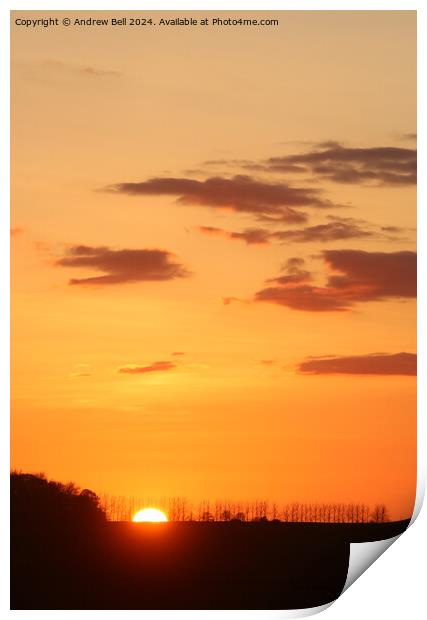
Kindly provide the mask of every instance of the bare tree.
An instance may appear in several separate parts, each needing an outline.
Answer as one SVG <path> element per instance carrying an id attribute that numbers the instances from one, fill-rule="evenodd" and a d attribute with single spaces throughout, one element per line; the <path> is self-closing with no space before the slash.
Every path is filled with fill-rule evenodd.
<path id="1" fill-rule="evenodd" d="M 387 509 L 385 505 L 383 504 L 379 504 L 377 505 L 376 505 L 371 513 L 371 518 L 373 522 L 378 523 L 383 523 L 389 521 Z"/>

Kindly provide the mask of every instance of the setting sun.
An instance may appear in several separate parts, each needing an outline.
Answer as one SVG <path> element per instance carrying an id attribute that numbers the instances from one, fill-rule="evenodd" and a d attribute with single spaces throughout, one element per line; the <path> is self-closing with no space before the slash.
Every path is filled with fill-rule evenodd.
<path id="1" fill-rule="evenodd" d="M 158 509 L 154 508 L 144 508 L 146 509 L 139 510 L 133 517 L 132 521 L 135 522 L 167 522 L 168 519 L 164 512 Z"/>

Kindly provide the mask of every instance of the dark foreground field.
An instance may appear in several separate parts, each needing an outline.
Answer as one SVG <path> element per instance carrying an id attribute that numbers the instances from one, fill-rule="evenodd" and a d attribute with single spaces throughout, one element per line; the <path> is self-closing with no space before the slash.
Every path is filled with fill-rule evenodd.
<path id="1" fill-rule="evenodd" d="M 374 524 L 254 523 L 208 523 L 190 522 L 159 524 L 107 523 L 88 528 L 45 528 L 28 523 L 12 529 L 12 609 L 285 609 L 317 606 L 331 601 L 339 596 L 346 579 L 350 543 L 384 539 L 397 535 L 406 529 L 408 521 Z"/>

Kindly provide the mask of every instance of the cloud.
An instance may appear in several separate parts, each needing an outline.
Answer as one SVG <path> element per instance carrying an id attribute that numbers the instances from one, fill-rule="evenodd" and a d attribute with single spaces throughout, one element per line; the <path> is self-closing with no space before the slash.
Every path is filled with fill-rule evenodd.
<path id="1" fill-rule="evenodd" d="M 214 166 L 224 168 L 239 168 L 244 171 L 304 175 L 309 174 L 320 180 L 327 180 L 339 183 L 356 184 L 395 185 L 410 185 L 416 183 L 417 160 L 417 150 L 413 149 L 386 146 L 363 148 L 347 147 L 336 141 L 330 140 L 318 143 L 300 143 L 311 146 L 310 150 L 293 154 L 273 157 L 259 161 L 252 161 L 243 159 L 213 160 L 203 162 L 206 167 Z M 397 139 L 404 141 L 414 141 L 417 137 L 416 133 L 397 134 Z"/>
<path id="2" fill-rule="evenodd" d="M 360 300 L 381 299 L 390 297 L 401 298 L 407 298 L 416 297 L 417 256 L 415 251 L 401 251 L 389 253 L 379 252 L 369 252 L 357 250 L 328 250 L 323 253 L 326 262 L 331 270 L 340 274 L 329 277 L 328 286 L 333 287 L 338 291 L 349 293 L 354 300 Z"/>
<path id="3" fill-rule="evenodd" d="M 283 241 L 303 243 L 308 242 L 330 242 L 340 240 L 359 238 L 385 237 L 371 228 L 364 222 L 359 221 L 352 218 L 345 218 L 329 216 L 327 223 L 310 226 L 304 228 L 284 231 L 279 231 L 274 234 L 274 238 Z"/>
<path id="4" fill-rule="evenodd" d="M 14 227 L 10 229 L 10 235 L 12 238 L 23 234 L 24 232 L 24 228 L 18 227 Z"/>
<path id="5" fill-rule="evenodd" d="M 91 77 L 119 77 L 123 74 L 121 72 L 112 70 L 107 70 L 91 66 L 83 66 L 77 68 L 81 74 Z"/>
<path id="6" fill-rule="evenodd" d="M 84 377 L 88 377 L 92 376 L 92 373 L 84 372 L 77 372 L 75 373 L 71 373 L 70 376 L 74 378 Z"/>
<path id="7" fill-rule="evenodd" d="M 417 358 L 416 354 L 401 352 L 402 353 L 390 354 L 377 353 L 365 355 L 344 357 L 332 356 L 317 358 L 310 358 L 299 364 L 298 369 L 299 373 L 316 375 L 335 374 L 366 375 L 398 375 L 415 376 L 417 373 Z"/>
<path id="8" fill-rule="evenodd" d="M 391 147 L 351 148 L 335 142 L 320 143 L 315 149 L 306 152 L 279 157 L 272 157 L 262 163 L 269 172 L 289 172 L 289 166 L 297 166 L 301 168 L 300 172 L 310 173 L 319 178 L 339 183 L 358 184 L 393 185 L 410 185 L 416 183 L 417 163 L 417 149 Z"/>
<path id="9" fill-rule="evenodd" d="M 174 351 L 173 353 L 172 351 L 172 356 L 184 356 L 185 354 L 185 352 L 181 351 Z"/>
<path id="10" fill-rule="evenodd" d="M 302 207 L 312 207 L 321 208 L 338 206 L 321 198 L 318 189 L 299 187 L 292 187 L 285 183 L 272 183 L 256 179 L 250 176 L 239 175 L 231 178 L 217 177 L 212 177 L 202 181 L 188 178 L 152 178 L 146 181 L 131 183 L 119 183 L 108 187 L 105 191 L 136 196 L 168 195 L 177 196 L 178 203 L 212 208 L 227 209 L 235 212 L 252 214 L 261 220 L 294 223 L 304 223 L 307 219 L 307 214 L 298 210 Z"/>
<path id="11" fill-rule="evenodd" d="M 92 270 L 104 272 L 104 275 L 84 278 L 74 278 L 69 281 L 69 285 L 107 285 L 141 281 L 160 281 L 186 277 L 190 275 L 186 268 L 176 261 L 172 253 L 158 249 L 132 249 L 114 250 L 107 247 L 95 247 L 80 245 L 69 248 L 64 257 L 56 261 L 57 266 Z"/>
<path id="12" fill-rule="evenodd" d="M 240 232 L 234 231 L 229 231 L 219 228 L 207 226 L 200 226 L 196 229 L 201 233 L 213 236 L 220 236 L 234 240 L 241 240 L 248 244 L 264 245 L 269 243 L 272 237 L 272 233 L 265 229 L 248 228 Z"/>
<path id="13" fill-rule="evenodd" d="M 229 296 L 221 298 L 223 305 L 231 305 L 231 304 L 236 302 L 237 303 L 247 304 L 252 303 L 246 299 L 242 299 L 237 297 Z"/>
<path id="14" fill-rule="evenodd" d="M 214 236 L 221 236 L 228 239 L 243 241 L 247 244 L 265 245 L 275 241 L 303 243 L 310 242 L 319 242 L 323 243 L 358 238 L 374 238 L 388 240 L 396 240 L 395 234 L 402 232 L 401 228 L 389 226 L 377 228 L 364 221 L 333 216 L 327 216 L 327 223 L 295 229 L 276 231 L 272 231 L 262 228 L 248 228 L 241 231 L 230 231 L 219 228 L 207 226 L 200 226 L 196 229 L 203 234 Z"/>
<path id="15" fill-rule="evenodd" d="M 397 138 L 402 141 L 417 141 L 417 133 L 416 133 L 408 132 L 410 133 L 405 133 L 397 134 Z"/>
<path id="16" fill-rule="evenodd" d="M 146 365 L 142 366 L 134 365 L 127 365 L 119 368 L 117 373 L 124 374 L 144 374 L 153 372 L 166 371 L 172 370 L 176 368 L 176 364 L 169 361 L 159 361 Z"/>
<path id="17" fill-rule="evenodd" d="M 91 65 L 78 65 L 57 60 L 47 60 L 42 63 L 43 68 L 56 72 L 59 72 L 96 78 L 114 78 L 121 77 L 123 74 L 119 71 L 98 67 Z"/>
<path id="18" fill-rule="evenodd" d="M 357 302 L 379 301 L 390 299 L 416 298 L 416 253 L 408 251 L 389 253 L 354 250 L 328 250 L 321 253 L 325 263 L 333 273 L 328 277 L 326 286 L 315 286 L 311 273 L 305 269 L 303 259 L 291 259 L 285 266 L 285 274 L 268 280 L 267 283 L 272 285 L 257 292 L 254 299 L 257 302 L 267 302 L 302 311 L 314 312 L 335 311 L 349 311 Z"/>
<path id="19" fill-rule="evenodd" d="M 393 234 L 402 232 L 404 229 L 394 226 L 383 226 L 382 225 L 381 230 L 388 233 L 393 233 Z"/>

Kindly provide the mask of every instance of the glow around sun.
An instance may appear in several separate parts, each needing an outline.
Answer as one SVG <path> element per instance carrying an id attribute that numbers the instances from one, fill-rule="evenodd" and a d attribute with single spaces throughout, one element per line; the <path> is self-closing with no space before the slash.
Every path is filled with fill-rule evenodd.
<path id="1" fill-rule="evenodd" d="M 133 517 L 131 521 L 141 523 L 141 522 L 154 523 L 159 523 L 168 521 L 166 514 L 162 511 L 158 509 L 154 508 L 146 508 L 139 510 Z"/>

